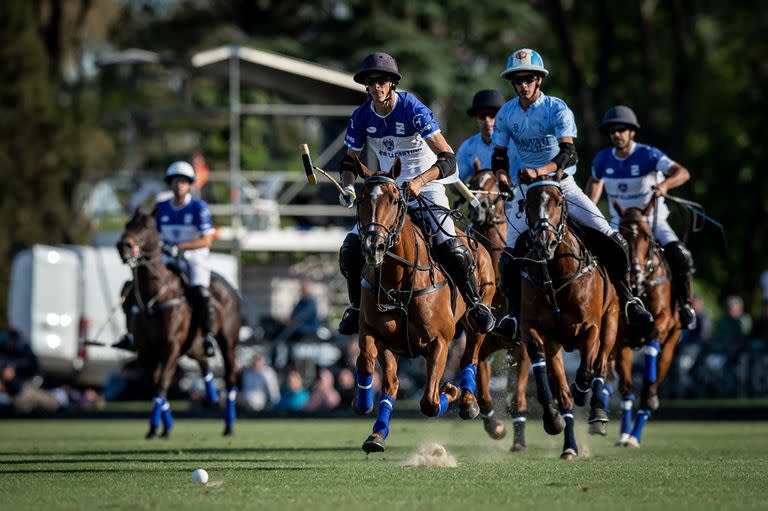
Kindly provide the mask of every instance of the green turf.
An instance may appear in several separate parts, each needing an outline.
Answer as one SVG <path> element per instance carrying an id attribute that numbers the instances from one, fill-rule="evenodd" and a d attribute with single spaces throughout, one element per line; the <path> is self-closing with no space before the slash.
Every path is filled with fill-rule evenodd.
<path id="1" fill-rule="evenodd" d="M 216 420 L 179 420 L 171 440 L 144 441 L 145 420 L 52 420 L 0 421 L 0 508 L 5 509 L 161 509 L 167 511 L 254 509 L 334 509 L 441 509 L 531 509 L 550 510 L 697 509 L 766 509 L 768 502 L 768 423 L 649 423 L 641 450 L 629 450 L 612 447 L 617 424 L 611 423 L 611 437 L 587 437 L 583 423 L 576 430 L 583 456 L 572 462 L 558 461 L 562 437 L 549 437 L 541 431 L 539 420 L 528 423 L 529 450 L 521 455 L 508 453 L 510 438 L 495 443 L 486 437 L 479 421 L 463 422 L 457 419 L 394 420 L 386 453 L 366 457 L 359 448 L 373 421 L 353 420 L 241 420 L 235 437 L 227 440 L 219 436 L 222 425 Z M 441 442 L 458 461 L 458 468 L 406 468 L 401 465 L 419 446 L 430 441 Z M 204 467 L 219 487 L 204 487 L 191 482 L 192 469 Z"/>

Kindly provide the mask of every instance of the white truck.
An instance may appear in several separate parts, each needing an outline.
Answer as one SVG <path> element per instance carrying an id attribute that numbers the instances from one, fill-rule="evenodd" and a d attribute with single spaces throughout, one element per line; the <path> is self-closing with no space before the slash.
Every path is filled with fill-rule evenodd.
<path id="1" fill-rule="evenodd" d="M 125 332 L 125 318 L 118 305 L 123 283 L 132 277 L 129 268 L 121 262 L 114 247 L 66 246 L 36 245 L 17 254 L 12 264 L 8 306 L 9 323 L 29 342 L 44 375 L 84 386 L 102 386 L 109 373 L 119 371 L 123 364 L 136 355 L 109 347 Z M 210 266 L 237 288 L 239 280 L 237 260 L 230 254 L 211 253 Z M 85 346 L 85 339 L 101 342 L 107 346 Z"/>

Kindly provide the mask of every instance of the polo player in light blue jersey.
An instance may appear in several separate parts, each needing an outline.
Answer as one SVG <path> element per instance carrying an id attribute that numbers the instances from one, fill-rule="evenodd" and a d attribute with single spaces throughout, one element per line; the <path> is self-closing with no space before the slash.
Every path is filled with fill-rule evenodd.
<path id="1" fill-rule="evenodd" d="M 622 104 L 609 109 L 603 117 L 600 128 L 610 139 L 612 146 L 601 151 L 595 156 L 592 167 L 592 175 L 586 183 L 585 192 L 596 205 L 604 189 L 608 195 L 613 224 L 618 225 L 620 220 L 613 203 L 615 199 L 622 208 L 645 208 L 651 200 L 655 201 L 654 212 L 648 217 L 648 223 L 653 229 L 653 234 L 663 248 L 665 257 L 672 271 L 673 299 L 680 304 L 679 316 L 684 329 L 694 329 L 696 324 L 696 314 L 691 304 L 692 292 L 692 276 L 695 270 L 691 253 L 668 224 L 669 210 L 664 199 L 667 192 L 684 184 L 690 179 L 690 172 L 657 148 L 635 142 L 634 138 L 640 126 L 633 110 Z"/>
<path id="2" fill-rule="evenodd" d="M 622 309 L 629 324 L 644 333 L 652 328 L 653 317 L 644 307 L 641 301 L 633 296 L 629 284 L 629 258 L 627 242 L 610 225 L 597 207 L 578 186 L 573 178 L 578 160 L 574 143 L 577 131 L 573 113 L 562 99 L 545 95 L 540 88 L 543 79 L 549 74 L 540 55 L 532 49 L 522 49 L 512 53 L 500 77 L 510 80 L 518 96 L 502 106 L 496 118 L 493 137 L 495 145 L 492 167 L 496 172 L 500 185 L 510 187 L 508 147 L 514 144 L 521 162 L 519 174 L 520 186 L 516 187 L 507 211 L 509 226 L 506 245 L 499 262 L 501 273 L 501 287 L 508 301 L 507 315 L 500 320 L 496 333 L 510 338 L 516 336 L 520 306 L 521 282 L 521 265 L 517 258 L 525 255 L 525 243 L 517 243 L 520 235 L 528 229 L 525 214 L 518 210 L 518 202 L 525 197 L 526 185 L 541 176 L 552 176 L 561 169 L 566 176 L 560 182 L 561 189 L 568 203 L 568 214 L 584 231 L 587 245 L 598 255 L 617 291 Z"/>
<path id="3" fill-rule="evenodd" d="M 475 174 L 474 164 L 475 160 L 479 161 L 479 169 L 490 169 L 492 157 L 495 146 L 492 139 L 495 119 L 499 110 L 505 102 L 504 98 L 499 91 L 493 89 L 479 90 L 473 98 L 471 107 L 466 111 L 469 116 L 475 118 L 478 129 L 477 133 L 463 142 L 456 154 L 460 181 L 466 182 Z M 515 180 L 514 174 L 519 167 L 517 155 L 514 145 L 510 145 L 508 149 L 509 155 L 509 161 L 513 164 L 510 170 Z"/>

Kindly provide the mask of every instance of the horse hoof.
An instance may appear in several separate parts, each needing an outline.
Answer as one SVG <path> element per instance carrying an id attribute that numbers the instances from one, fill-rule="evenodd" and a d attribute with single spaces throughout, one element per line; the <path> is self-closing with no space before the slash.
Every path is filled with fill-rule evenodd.
<path id="1" fill-rule="evenodd" d="M 461 419 L 467 420 L 471 420 L 476 418 L 480 414 L 480 410 L 479 406 L 474 398 L 473 398 L 467 403 L 462 402 L 459 411 L 459 415 Z"/>
<path id="2" fill-rule="evenodd" d="M 145 438 L 145 439 L 149 440 L 154 439 L 157 437 L 156 431 L 155 429 L 151 429 L 146 433 Z"/>
<path id="3" fill-rule="evenodd" d="M 172 430 L 164 430 L 159 437 L 166 440 L 170 438 L 170 431 Z"/>
<path id="4" fill-rule="evenodd" d="M 593 422 L 589 424 L 589 429 L 588 431 L 590 435 L 594 435 L 607 436 L 607 430 L 605 422 Z"/>
<path id="5" fill-rule="evenodd" d="M 378 452 L 383 452 L 385 449 L 385 445 L 384 438 L 380 434 L 374 433 L 368 437 L 362 446 L 362 450 L 367 454 Z"/>
<path id="6" fill-rule="evenodd" d="M 605 423 L 610 422 L 606 411 L 600 408 L 595 409 L 591 410 L 588 420 L 588 424 L 599 423 Z"/>
<path id="7" fill-rule="evenodd" d="M 224 431 L 223 432 L 222 436 L 233 436 L 233 431 L 232 427 L 228 426 L 226 426 Z"/>
<path id="8" fill-rule="evenodd" d="M 510 452 L 522 452 L 526 450 L 527 448 L 526 444 L 524 443 L 515 442 L 510 449 Z"/>
<path id="9" fill-rule="evenodd" d="M 640 443 L 637 438 L 633 437 L 635 436 L 630 436 L 628 440 L 625 445 L 626 447 L 631 448 L 640 448 Z"/>
<path id="10" fill-rule="evenodd" d="M 660 404 L 659 399 L 657 394 L 651 394 L 653 395 L 649 395 L 648 399 L 646 400 L 645 407 L 646 409 L 650 409 L 651 411 L 655 411 L 659 409 Z"/>
<path id="11" fill-rule="evenodd" d="M 550 414 L 545 414 L 543 419 L 544 427 L 545 432 L 550 435 L 557 435 L 561 433 L 565 428 L 565 421 L 560 413 L 550 409 Z"/>
<path id="12" fill-rule="evenodd" d="M 574 449 L 570 448 L 569 448 L 565 450 L 564 450 L 560 456 L 561 461 L 562 460 L 571 460 L 575 459 L 578 455 L 578 454 Z"/>
<path id="13" fill-rule="evenodd" d="M 615 443 L 614 445 L 618 447 L 625 447 L 627 446 L 627 442 L 629 438 L 629 434 L 625 433 L 623 433 Z"/>
<path id="14" fill-rule="evenodd" d="M 505 437 L 506 433 L 505 426 L 503 422 L 495 419 L 485 419 L 484 422 L 484 428 L 487 433 L 491 438 L 495 440 L 499 440 Z"/>
<path id="15" fill-rule="evenodd" d="M 460 397 L 461 393 L 460 389 L 456 386 L 450 383 L 446 382 L 440 389 L 439 394 L 445 394 L 448 398 L 448 402 L 451 403 Z M 479 414 L 479 407 L 478 412 Z"/>

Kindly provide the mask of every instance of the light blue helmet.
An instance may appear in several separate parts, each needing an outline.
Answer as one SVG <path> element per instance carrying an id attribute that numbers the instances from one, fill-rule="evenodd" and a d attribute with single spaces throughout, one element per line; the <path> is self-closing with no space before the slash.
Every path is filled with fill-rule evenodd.
<path id="1" fill-rule="evenodd" d="M 504 79 L 508 79 L 512 73 L 523 71 L 535 72 L 547 76 L 549 72 L 544 66 L 543 60 L 538 52 L 531 49 L 525 48 L 513 52 L 508 59 L 507 64 L 507 68 L 499 75 Z"/>
<path id="2" fill-rule="evenodd" d="M 182 177 L 187 179 L 191 183 L 193 183 L 195 179 L 195 174 L 193 166 L 185 161 L 176 161 L 169 166 L 165 175 L 165 182 L 168 183 L 175 177 Z"/>

